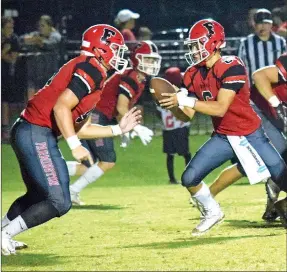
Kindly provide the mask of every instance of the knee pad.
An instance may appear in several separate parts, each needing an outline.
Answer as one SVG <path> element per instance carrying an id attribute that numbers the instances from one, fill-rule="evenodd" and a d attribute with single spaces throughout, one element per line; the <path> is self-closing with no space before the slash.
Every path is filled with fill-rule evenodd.
<path id="1" fill-rule="evenodd" d="M 189 187 L 194 187 L 200 184 L 201 180 L 202 179 L 197 178 L 196 171 L 193 167 L 188 167 L 183 173 L 181 179 L 182 184 L 183 186 L 188 188 Z"/>

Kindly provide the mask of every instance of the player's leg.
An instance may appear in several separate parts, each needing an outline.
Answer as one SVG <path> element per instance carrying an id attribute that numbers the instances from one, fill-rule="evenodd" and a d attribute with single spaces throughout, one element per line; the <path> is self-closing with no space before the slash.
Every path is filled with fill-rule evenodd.
<path id="1" fill-rule="evenodd" d="M 35 226 L 42 224 L 55 217 L 63 216 L 71 207 L 69 192 L 69 178 L 67 168 L 64 160 L 61 156 L 56 140 L 51 130 L 37 126 L 32 125 L 24 121 L 25 122 L 16 123 L 12 132 L 12 136 L 14 139 L 13 146 L 14 150 L 17 150 L 16 154 L 19 161 L 29 174 L 23 177 L 28 184 L 27 189 L 27 195 L 33 199 L 37 199 L 38 202 L 26 207 L 24 211 L 11 221 L 2 231 L 2 250 L 4 254 L 14 253 L 11 250 L 11 238 L 20 233 Z"/>
<path id="2" fill-rule="evenodd" d="M 233 151 L 226 137 L 221 135 L 214 135 L 200 148 L 187 166 L 182 176 L 182 185 L 186 187 L 194 201 L 202 207 L 204 218 L 200 223 L 193 231 L 193 235 L 199 235 L 209 230 L 214 225 L 220 222 L 224 216 L 218 204 L 212 196 L 208 187 L 202 180 L 206 176 L 213 170 L 226 161 L 232 158 L 234 155 Z"/>
<path id="3" fill-rule="evenodd" d="M 234 164 L 224 169 L 216 179 L 211 185 L 209 188 L 211 193 L 213 196 L 214 197 L 219 193 L 237 181 L 242 177 L 243 177 L 242 173 L 238 170 L 237 165 L 238 164 Z"/>
<path id="4" fill-rule="evenodd" d="M 80 205 L 84 205 L 85 203 L 81 201 L 79 193 L 90 184 L 96 181 L 106 172 L 114 167 L 116 160 L 116 154 L 114 148 L 113 138 L 104 138 L 102 139 L 90 140 L 86 142 L 90 151 L 94 158 L 98 158 L 99 161 L 87 169 L 84 174 L 81 175 L 70 187 L 71 199 L 74 204 Z"/>
<path id="5" fill-rule="evenodd" d="M 255 132 L 247 136 L 247 138 L 250 143 L 258 153 L 266 165 L 269 171 L 270 171 L 271 177 L 274 182 L 278 187 L 278 191 L 281 190 L 287 192 L 287 167 L 285 163 L 282 158 L 266 136 L 262 127 Z"/>
<path id="6" fill-rule="evenodd" d="M 175 130 L 171 130 L 169 131 L 163 130 L 163 153 L 167 154 L 166 155 L 166 165 L 169 178 L 169 183 L 172 184 L 176 184 L 178 183 L 175 177 L 174 172 L 174 154 L 176 153 L 175 148 L 173 136 L 175 132 Z"/>
<path id="7" fill-rule="evenodd" d="M 176 151 L 179 155 L 184 157 L 185 161 L 185 165 L 187 165 L 191 159 L 191 154 L 189 150 L 189 127 L 183 127 L 178 130 L 178 134 L 175 140 L 176 142 Z"/>

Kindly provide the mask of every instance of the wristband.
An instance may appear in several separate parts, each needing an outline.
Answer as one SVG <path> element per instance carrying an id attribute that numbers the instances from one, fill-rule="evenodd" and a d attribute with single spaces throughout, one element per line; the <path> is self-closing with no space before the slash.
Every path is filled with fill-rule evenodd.
<path id="1" fill-rule="evenodd" d="M 72 150 L 76 148 L 81 145 L 81 143 L 77 135 L 73 135 L 73 136 L 67 138 L 66 141 L 70 149 Z"/>
<path id="2" fill-rule="evenodd" d="M 179 106 L 183 107 L 186 106 L 192 108 L 194 107 L 197 99 L 192 97 L 188 97 L 188 96 L 181 92 L 178 92 L 177 94 L 177 98 Z"/>
<path id="3" fill-rule="evenodd" d="M 276 95 L 272 95 L 274 96 L 270 97 L 268 101 L 272 107 L 278 107 L 280 103 L 280 101 L 277 97 Z"/>
<path id="4" fill-rule="evenodd" d="M 122 133 L 122 131 L 119 125 L 112 125 L 111 127 L 113 135 L 116 136 L 123 134 Z"/>

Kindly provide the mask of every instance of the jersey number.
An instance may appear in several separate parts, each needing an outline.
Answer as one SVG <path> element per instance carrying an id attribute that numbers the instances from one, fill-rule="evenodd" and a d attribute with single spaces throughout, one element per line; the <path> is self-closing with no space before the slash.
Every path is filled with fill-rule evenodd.
<path id="1" fill-rule="evenodd" d="M 208 90 L 202 92 L 202 96 L 205 102 L 206 101 L 211 100 L 213 98 L 212 93 Z"/>
<path id="2" fill-rule="evenodd" d="M 111 38 L 111 37 L 116 35 L 116 32 L 112 30 L 105 28 L 104 30 L 104 34 L 102 35 L 101 40 L 102 41 L 106 43 L 110 43 L 110 42 L 106 40 L 110 38 Z"/>
<path id="3" fill-rule="evenodd" d="M 165 124 L 166 128 L 173 128 L 174 126 L 174 122 L 173 115 L 167 115 L 165 119 Z"/>

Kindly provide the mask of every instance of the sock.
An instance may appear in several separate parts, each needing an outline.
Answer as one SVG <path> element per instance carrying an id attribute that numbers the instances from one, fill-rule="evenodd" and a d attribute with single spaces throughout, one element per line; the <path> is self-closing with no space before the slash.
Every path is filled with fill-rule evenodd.
<path id="1" fill-rule="evenodd" d="M 185 155 L 184 154 L 185 163 L 186 167 L 191 159 L 191 153 L 190 152 Z"/>
<path id="2" fill-rule="evenodd" d="M 98 179 L 104 174 L 104 171 L 97 165 L 99 164 L 94 164 L 72 185 L 71 186 L 71 190 L 74 192 L 78 193 L 91 183 L 95 182 Z"/>
<path id="3" fill-rule="evenodd" d="M 175 180 L 174 173 L 174 155 L 168 154 L 167 155 L 167 162 L 166 160 L 168 173 L 169 178 L 171 181 Z"/>
<path id="4" fill-rule="evenodd" d="M 219 205 L 212 196 L 210 192 L 209 188 L 202 180 L 202 187 L 197 193 L 192 196 L 192 198 L 194 198 L 203 206 L 205 210 L 216 210 L 214 211 L 218 212 Z"/>
<path id="5" fill-rule="evenodd" d="M 13 237 L 18 234 L 28 229 L 28 228 L 22 217 L 19 215 L 13 220 L 5 227 L 5 231 L 12 237 Z"/>
<path id="6" fill-rule="evenodd" d="M 68 161 L 66 162 L 69 174 L 69 176 L 74 176 L 76 175 L 77 167 L 77 166 L 81 164 L 76 161 Z"/>
<path id="7" fill-rule="evenodd" d="M 11 222 L 7 216 L 7 214 L 2 218 L 1 225 L 1 229 L 3 229 L 5 227 Z"/>

